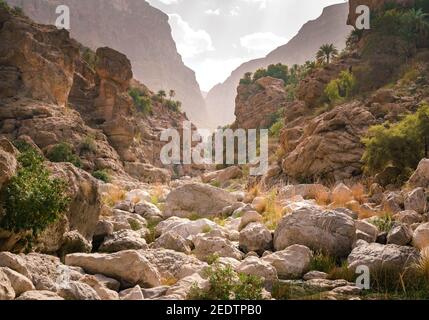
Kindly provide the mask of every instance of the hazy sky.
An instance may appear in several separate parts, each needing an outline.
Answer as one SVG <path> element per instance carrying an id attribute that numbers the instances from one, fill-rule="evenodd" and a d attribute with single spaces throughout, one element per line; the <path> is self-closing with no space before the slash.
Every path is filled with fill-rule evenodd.
<path id="1" fill-rule="evenodd" d="M 174 39 L 186 65 L 195 71 L 202 90 L 207 91 L 216 84 L 225 80 L 236 67 L 246 61 L 264 56 L 277 47 L 286 43 L 294 36 L 305 22 L 317 18 L 321 13 L 323 8 L 330 5 L 347 1 L 341 0 L 147 0 L 153 5 L 169 15 Z"/>

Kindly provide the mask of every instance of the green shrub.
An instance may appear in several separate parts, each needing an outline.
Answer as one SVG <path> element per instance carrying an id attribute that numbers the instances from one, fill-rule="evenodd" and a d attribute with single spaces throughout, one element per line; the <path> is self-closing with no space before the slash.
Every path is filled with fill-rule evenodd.
<path id="1" fill-rule="evenodd" d="M 146 115 L 152 113 L 152 102 L 150 98 L 146 96 L 137 89 L 135 88 L 134 88 L 129 91 L 129 94 L 132 98 L 135 106 L 138 111 Z"/>
<path id="2" fill-rule="evenodd" d="M 429 136 L 429 105 L 422 105 L 415 114 L 408 115 L 402 120 L 395 124 L 388 123 L 371 127 L 368 132 L 367 137 L 362 140 L 366 148 L 362 160 L 364 164 L 364 169 L 367 174 L 376 174 L 381 172 L 388 166 L 394 166 L 402 173 L 397 179 L 403 181 L 407 179 L 410 172 L 415 169 L 422 158 L 428 156 Z M 396 181 L 391 182 L 396 184 Z"/>
<path id="3" fill-rule="evenodd" d="M 216 262 L 207 268 L 205 272 L 210 284 L 210 289 L 207 291 L 200 290 L 197 285 L 193 285 L 188 295 L 188 300 L 261 300 L 262 296 L 263 282 L 261 278 L 255 276 L 243 274 L 239 274 L 233 270 L 232 266 L 223 266 L 217 262 Z"/>
<path id="4" fill-rule="evenodd" d="M 379 231 L 383 232 L 387 232 L 387 233 L 394 227 L 395 223 L 395 222 L 390 214 L 385 214 L 379 217 L 374 217 L 369 219 L 369 222 L 377 227 Z"/>
<path id="5" fill-rule="evenodd" d="M 1 228 L 17 233 L 22 232 L 31 231 L 34 237 L 47 228 L 52 223 L 58 220 L 66 209 L 70 201 L 66 194 L 67 187 L 65 182 L 61 180 L 51 178 L 49 171 L 44 165 L 42 156 L 33 150 L 29 150 L 17 157 L 21 167 L 16 174 L 10 181 L 2 193 L 3 205 L 5 213 L 0 222 Z"/>
<path id="6" fill-rule="evenodd" d="M 171 110 L 175 112 L 181 112 L 181 107 L 182 103 L 179 101 L 170 100 L 166 100 L 165 102 L 164 100 L 164 105 Z"/>
<path id="7" fill-rule="evenodd" d="M 333 80 L 329 82 L 325 89 L 325 94 L 331 103 L 335 103 L 340 102 L 350 97 L 356 85 L 356 81 L 353 75 L 348 71 L 342 71 L 338 79 Z"/>
<path id="8" fill-rule="evenodd" d="M 99 170 L 92 173 L 93 177 L 106 183 L 110 183 L 112 181 L 111 176 L 106 170 Z"/>
<path id="9" fill-rule="evenodd" d="M 274 137 L 278 138 L 280 135 L 281 131 L 284 127 L 284 122 L 283 120 L 279 120 L 270 127 L 269 132 L 272 137 Z"/>
<path id="10" fill-rule="evenodd" d="M 32 147 L 30 144 L 22 140 L 15 140 L 13 143 L 13 145 L 19 150 L 17 151 L 24 152 L 28 151 L 33 148 Z"/>
<path id="11" fill-rule="evenodd" d="M 331 272 L 335 267 L 336 269 L 336 259 L 331 256 L 323 254 L 322 252 L 316 252 L 314 254 L 310 264 L 310 270 L 314 271 L 313 270 L 327 273 Z"/>
<path id="12" fill-rule="evenodd" d="M 77 167 L 80 168 L 81 166 L 81 162 L 79 157 L 75 155 L 73 151 L 73 147 L 70 144 L 63 142 L 56 145 L 48 152 L 47 157 L 51 162 L 67 162 L 71 163 Z"/>

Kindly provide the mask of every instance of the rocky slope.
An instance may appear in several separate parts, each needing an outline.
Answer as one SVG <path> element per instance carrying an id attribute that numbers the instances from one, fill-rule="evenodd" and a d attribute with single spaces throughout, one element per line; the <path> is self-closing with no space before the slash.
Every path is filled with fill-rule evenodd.
<path id="1" fill-rule="evenodd" d="M 154 91 L 175 89 L 177 95 L 177 99 L 183 102 L 183 108 L 191 120 L 198 124 L 203 124 L 207 118 L 205 110 L 205 103 L 193 71 L 185 66 L 180 56 L 177 52 L 176 46 L 172 37 L 167 15 L 149 5 L 146 1 L 134 0 L 116 0 L 107 2 L 100 0 L 85 1 L 35 0 L 8 0 L 9 5 L 22 7 L 25 13 L 37 22 L 47 24 L 54 24 L 57 17 L 54 9 L 59 5 L 66 5 L 70 6 L 71 22 L 71 35 L 84 45 L 94 50 L 100 47 L 108 46 L 127 55 L 132 64 L 135 78 L 143 82 Z"/>
<path id="2" fill-rule="evenodd" d="M 345 39 L 352 29 L 345 24 L 348 12 L 348 5 L 344 3 L 325 8 L 321 16 L 315 20 L 305 24 L 295 37 L 287 44 L 278 48 L 263 58 L 247 62 L 232 72 L 231 76 L 223 83 L 216 86 L 209 92 L 206 99 L 207 109 L 212 119 L 219 125 L 231 124 L 235 120 L 234 113 L 234 102 L 236 95 L 236 89 L 240 80 L 246 72 L 253 72 L 262 67 L 266 67 L 270 64 L 282 63 L 291 66 L 294 64 L 302 64 L 308 60 L 313 60 L 315 54 L 321 45 L 327 43 L 333 43 L 337 48 L 341 49 L 345 47 Z"/>
<path id="3" fill-rule="evenodd" d="M 82 169 L 92 172 L 106 169 L 115 177 L 124 181 L 139 181 L 144 182 L 167 181 L 174 172 L 172 166 L 169 170 L 155 168 L 153 165 L 161 166 L 159 152 L 163 145 L 159 138 L 161 131 L 166 128 L 180 128 L 183 122 L 187 120 L 185 115 L 152 98 L 153 93 L 144 86 L 134 81 L 133 86 L 137 88 L 151 100 L 152 113 L 143 114 L 137 110 L 128 92 L 133 75 L 130 62 L 126 56 L 110 48 L 100 48 L 94 53 L 95 65 L 90 65 L 84 58 L 81 45 L 70 38 L 67 31 L 59 30 L 52 26 L 38 25 L 28 19 L 2 9 L 1 15 L 2 27 L 0 31 L 2 59 L 0 77 L 2 84 L 0 104 L 0 134 L 12 140 L 21 140 L 33 145 L 48 154 L 59 145 L 68 143 L 80 161 Z"/>

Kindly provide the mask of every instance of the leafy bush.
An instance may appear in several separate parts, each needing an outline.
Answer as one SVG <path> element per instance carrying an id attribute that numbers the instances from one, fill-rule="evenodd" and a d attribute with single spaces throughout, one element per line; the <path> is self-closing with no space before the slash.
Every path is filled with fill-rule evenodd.
<path id="1" fill-rule="evenodd" d="M 340 102 L 350 97 L 355 87 L 356 81 L 353 75 L 348 71 L 342 71 L 338 79 L 333 80 L 326 86 L 325 90 L 325 94 L 330 102 L 333 103 Z"/>
<path id="2" fill-rule="evenodd" d="M 181 112 L 181 107 L 182 103 L 179 101 L 170 100 L 166 100 L 165 102 L 164 100 L 164 105 L 171 110 L 175 112 Z"/>
<path id="3" fill-rule="evenodd" d="M 272 137 L 274 137 L 278 138 L 280 135 L 281 130 L 284 128 L 284 121 L 282 120 L 280 120 L 276 122 L 270 127 L 269 132 Z"/>
<path id="4" fill-rule="evenodd" d="M 0 222 L 1 228 L 17 233 L 22 232 L 31 231 L 33 236 L 37 236 L 41 232 L 47 228 L 50 224 L 58 220 L 67 207 L 70 201 L 66 195 L 66 183 L 61 180 L 51 178 L 49 172 L 43 162 L 43 157 L 33 150 L 29 150 L 19 156 L 18 159 L 21 167 L 5 188 L 2 195 L 5 213 Z"/>
<path id="5" fill-rule="evenodd" d="M 56 145 L 48 152 L 47 157 L 51 162 L 67 162 L 71 163 L 77 167 L 80 168 L 81 166 L 81 162 L 78 156 L 74 155 L 73 148 L 70 144 L 63 142 Z"/>
<path id="6" fill-rule="evenodd" d="M 239 274 L 233 270 L 232 266 L 223 266 L 217 262 L 216 262 L 207 268 L 205 272 L 210 284 L 210 289 L 207 291 L 202 291 L 195 283 L 188 294 L 188 299 L 193 300 L 261 300 L 262 296 L 263 282 L 261 278 L 255 276 L 243 274 Z"/>
<path id="7" fill-rule="evenodd" d="M 92 173 L 93 177 L 106 183 L 110 183 L 112 179 L 111 180 L 111 175 L 105 170 L 99 170 Z"/>
<path id="8" fill-rule="evenodd" d="M 402 173 L 397 179 L 403 181 L 407 179 L 410 172 L 416 168 L 419 162 L 423 157 L 428 156 L 429 142 L 429 105 L 422 105 L 415 114 L 408 115 L 402 120 L 395 124 L 386 123 L 383 125 L 377 125 L 370 128 L 367 137 L 362 140 L 366 148 L 363 158 L 365 172 L 369 174 L 376 174 L 381 172 L 388 166 L 393 166 L 399 169 Z M 396 181 L 391 182 L 396 184 Z"/>
<path id="9" fill-rule="evenodd" d="M 13 145 L 19 150 L 17 151 L 24 152 L 28 151 L 33 148 L 32 147 L 30 144 L 22 140 L 15 140 L 13 143 Z"/>
<path id="10" fill-rule="evenodd" d="M 146 96 L 137 89 L 135 88 L 134 88 L 129 91 L 129 94 L 132 98 L 135 106 L 138 111 L 142 113 L 147 115 L 152 113 L 152 102 L 150 98 Z"/>

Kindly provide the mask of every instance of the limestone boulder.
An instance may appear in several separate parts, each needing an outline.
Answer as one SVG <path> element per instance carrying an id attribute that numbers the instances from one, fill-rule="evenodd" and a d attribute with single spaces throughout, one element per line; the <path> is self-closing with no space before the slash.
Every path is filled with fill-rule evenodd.
<path id="1" fill-rule="evenodd" d="M 279 278 L 284 279 L 290 279 L 299 278 L 307 272 L 309 271 L 309 268 L 312 257 L 312 252 L 308 247 L 301 245 L 292 245 L 282 250 L 266 256 L 261 259 L 262 261 L 270 263 L 277 271 Z"/>
<path id="2" fill-rule="evenodd" d="M 91 274 L 100 274 L 120 280 L 131 285 L 139 284 L 143 286 L 155 287 L 160 285 L 161 278 L 159 273 L 149 260 L 144 257 L 140 252 L 132 250 L 128 250 L 110 254 L 71 254 L 66 256 L 65 261 L 66 265 L 74 266 L 78 266 L 82 268 L 87 272 Z"/>
<path id="3" fill-rule="evenodd" d="M 416 228 L 413 235 L 413 246 L 420 250 L 425 248 L 429 246 L 429 223 L 425 223 Z"/>
<path id="4" fill-rule="evenodd" d="M 236 197 L 228 192 L 224 190 L 207 185 L 191 183 L 193 184 L 188 184 L 171 191 L 167 197 L 164 214 L 167 217 L 175 216 L 182 217 L 188 217 L 193 214 L 197 214 L 202 217 L 212 217 L 219 216 L 224 208 L 236 202 Z"/>
<path id="5" fill-rule="evenodd" d="M 303 245 L 308 247 L 314 251 L 322 251 L 333 256 L 340 257 L 345 257 L 351 252 L 356 240 L 356 229 L 354 220 L 348 216 L 337 211 L 325 210 L 315 206 L 308 206 L 296 210 L 290 214 L 283 217 L 274 234 L 274 248 L 278 251 L 282 250 L 292 245 L 297 244 Z"/>
<path id="6" fill-rule="evenodd" d="M 384 269 L 401 271 L 406 267 L 416 262 L 419 257 L 419 252 L 415 249 L 411 247 L 400 246 L 391 244 L 387 245 L 384 245 L 376 243 L 363 243 L 360 245 L 355 247 L 347 259 L 349 269 L 354 270 L 359 266 L 367 266 L 371 271 L 376 270 Z"/>
<path id="7" fill-rule="evenodd" d="M 261 255 L 265 251 L 271 249 L 272 245 L 272 235 L 266 226 L 257 222 L 248 224 L 240 233 L 239 240 L 239 245 L 242 251 L 246 253 L 253 251 Z"/>

